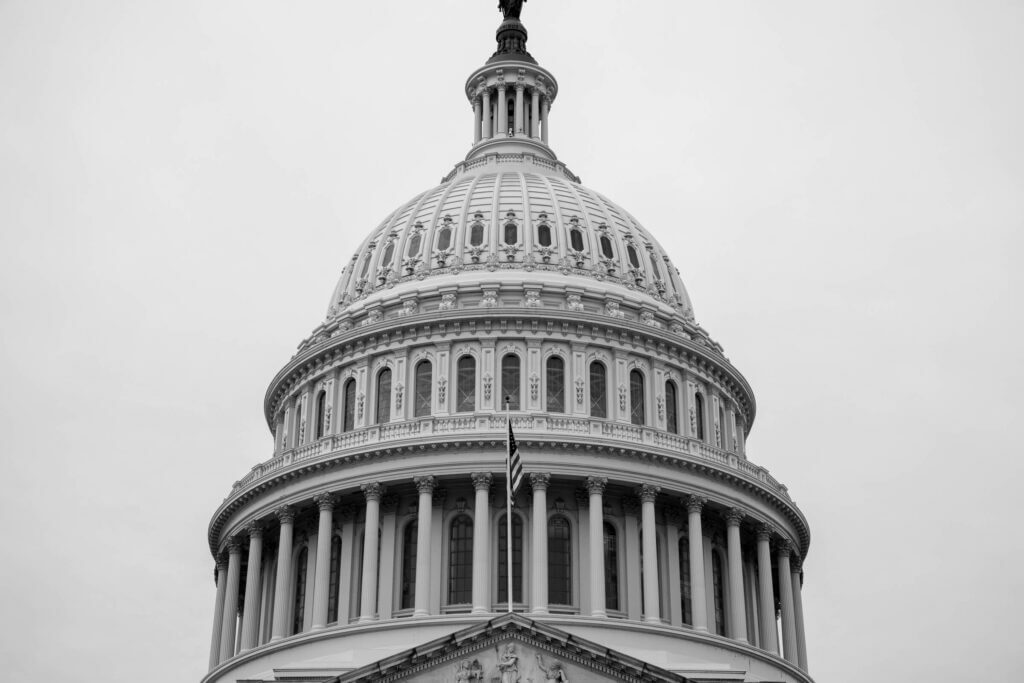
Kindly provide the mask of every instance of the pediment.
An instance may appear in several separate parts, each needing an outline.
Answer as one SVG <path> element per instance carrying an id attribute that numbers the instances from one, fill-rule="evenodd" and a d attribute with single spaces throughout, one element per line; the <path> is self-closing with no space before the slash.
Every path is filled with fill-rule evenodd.
<path id="1" fill-rule="evenodd" d="M 517 614 L 509 614 L 463 630 L 342 675 L 330 683 L 374 682 L 379 683 L 541 683 L 549 681 L 560 683 L 606 682 L 665 683 L 686 683 L 687 678 Z"/>

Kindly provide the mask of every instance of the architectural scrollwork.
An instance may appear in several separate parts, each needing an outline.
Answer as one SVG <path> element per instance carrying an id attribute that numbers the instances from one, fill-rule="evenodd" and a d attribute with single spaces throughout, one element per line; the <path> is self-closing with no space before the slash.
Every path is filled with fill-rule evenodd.
<path id="1" fill-rule="evenodd" d="M 591 476 L 586 479 L 586 488 L 589 494 L 603 494 L 608 482 L 607 477 L 599 477 Z"/>
<path id="2" fill-rule="evenodd" d="M 372 482 L 361 485 L 361 489 L 367 501 L 380 501 L 385 490 L 383 485 L 379 482 Z"/>
<path id="3" fill-rule="evenodd" d="M 642 484 L 637 491 L 637 493 L 642 503 L 653 503 L 661 489 L 657 486 L 649 484 Z"/>
<path id="4" fill-rule="evenodd" d="M 581 378 L 577 378 L 575 381 L 576 394 L 576 398 L 577 404 L 581 405 L 584 403 L 585 385 L 585 381 Z"/>
<path id="5" fill-rule="evenodd" d="M 414 484 L 420 494 L 432 494 L 433 491 L 436 485 L 436 480 L 434 476 L 428 475 L 426 476 L 414 477 Z"/>
<path id="6" fill-rule="evenodd" d="M 700 513 L 709 500 L 705 497 L 697 495 L 690 495 L 685 499 L 686 506 L 689 513 Z"/>

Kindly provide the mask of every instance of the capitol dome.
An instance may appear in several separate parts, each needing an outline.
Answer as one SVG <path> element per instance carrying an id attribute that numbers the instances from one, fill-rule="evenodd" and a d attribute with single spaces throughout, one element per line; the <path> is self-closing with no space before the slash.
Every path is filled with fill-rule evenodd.
<path id="1" fill-rule="evenodd" d="M 465 94 L 473 108 L 471 150 L 435 187 L 409 200 L 382 220 L 344 265 L 324 318 L 270 382 L 263 404 L 274 452 L 236 481 L 210 521 L 207 540 L 215 563 L 216 592 L 207 683 L 292 681 L 759 681 L 809 683 L 801 594 L 810 528 L 785 486 L 748 458 L 746 441 L 756 416 L 753 389 L 698 323 L 679 273 L 655 238 L 624 209 L 581 183 L 549 146 L 550 114 L 558 82 L 528 54 L 517 2 L 504 2 L 496 53 L 466 80 Z"/>

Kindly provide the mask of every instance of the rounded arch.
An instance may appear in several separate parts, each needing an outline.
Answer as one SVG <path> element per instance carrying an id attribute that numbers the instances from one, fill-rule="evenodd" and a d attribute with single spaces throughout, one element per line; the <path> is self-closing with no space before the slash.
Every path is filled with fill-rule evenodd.
<path id="1" fill-rule="evenodd" d="M 500 362 L 500 386 L 499 395 L 503 405 L 507 399 L 509 410 L 520 410 L 522 406 L 522 388 L 523 362 L 518 350 L 505 349 L 502 354 Z"/>
<path id="2" fill-rule="evenodd" d="M 469 352 L 459 356 L 455 364 L 456 373 L 455 412 L 473 412 L 476 408 L 477 358 Z"/>
<path id="3" fill-rule="evenodd" d="M 553 353 L 545 359 L 544 370 L 545 376 L 544 387 L 545 407 L 548 412 L 561 413 L 566 412 L 565 386 L 566 382 L 566 361 L 559 353 Z"/>
<path id="4" fill-rule="evenodd" d="M 601 360 L 592 360 L 588 365 L 589 411 L 590 417 L 603 418 L 608 417 L 608 372 L 606 364 Z"/>
<path id="5" fill-rule="evenodd" d="M 646 378 L 645 374 L 641 369 L 634 367 L 629 373 L 629 410 L 630 422 L 635 425 L 642 426 L 646 424 Z"/>
<path id="6" fill-rule="evenodd" d="M 375 400 L 376 404 L 375 417 L 375 423 L 380 424 L 387 423 L 391 418 L 391 399 L 393 374 L 390 365 L 382 368 L 376 373 L 375 382 Z"/>

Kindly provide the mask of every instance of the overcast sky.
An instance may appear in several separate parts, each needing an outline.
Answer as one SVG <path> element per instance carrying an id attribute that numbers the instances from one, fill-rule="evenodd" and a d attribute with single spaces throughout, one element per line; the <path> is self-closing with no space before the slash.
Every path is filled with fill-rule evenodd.
<path id="1" fill-rule="evenodd" d="M 813 528 L 804 595 L 810 669 L 819 682 L 1019 679 L 1024 662 L 1024 544 L 1019 520 L 1024 455 L 1010 427 L 1020 421 L 1024 184 L 1024 4 L 1018 1 L 696 2 L 532 0 L 524 10 L 532 54 L 560 80 L 549 142 L 585 183 L 630 210 L 667 248 L 693 298 L 697 317 L 753 385 L 759 406 L 747 454 L 787 485 Z M 0 0 L 0 493 L 0 661 L 9 680 L 197 682 L 206 671 L 214 598 L 206 523 L 233 483 L 272 452 L 261 404 L 267 383 L 324 315 L 336 279 L 356 244 L 394 207 L 433 185 L 465 154 L 472 139 L 472 116 L 462 83 L 494 50 L 495 0 L 438 0 L 434 2 Z"/>

